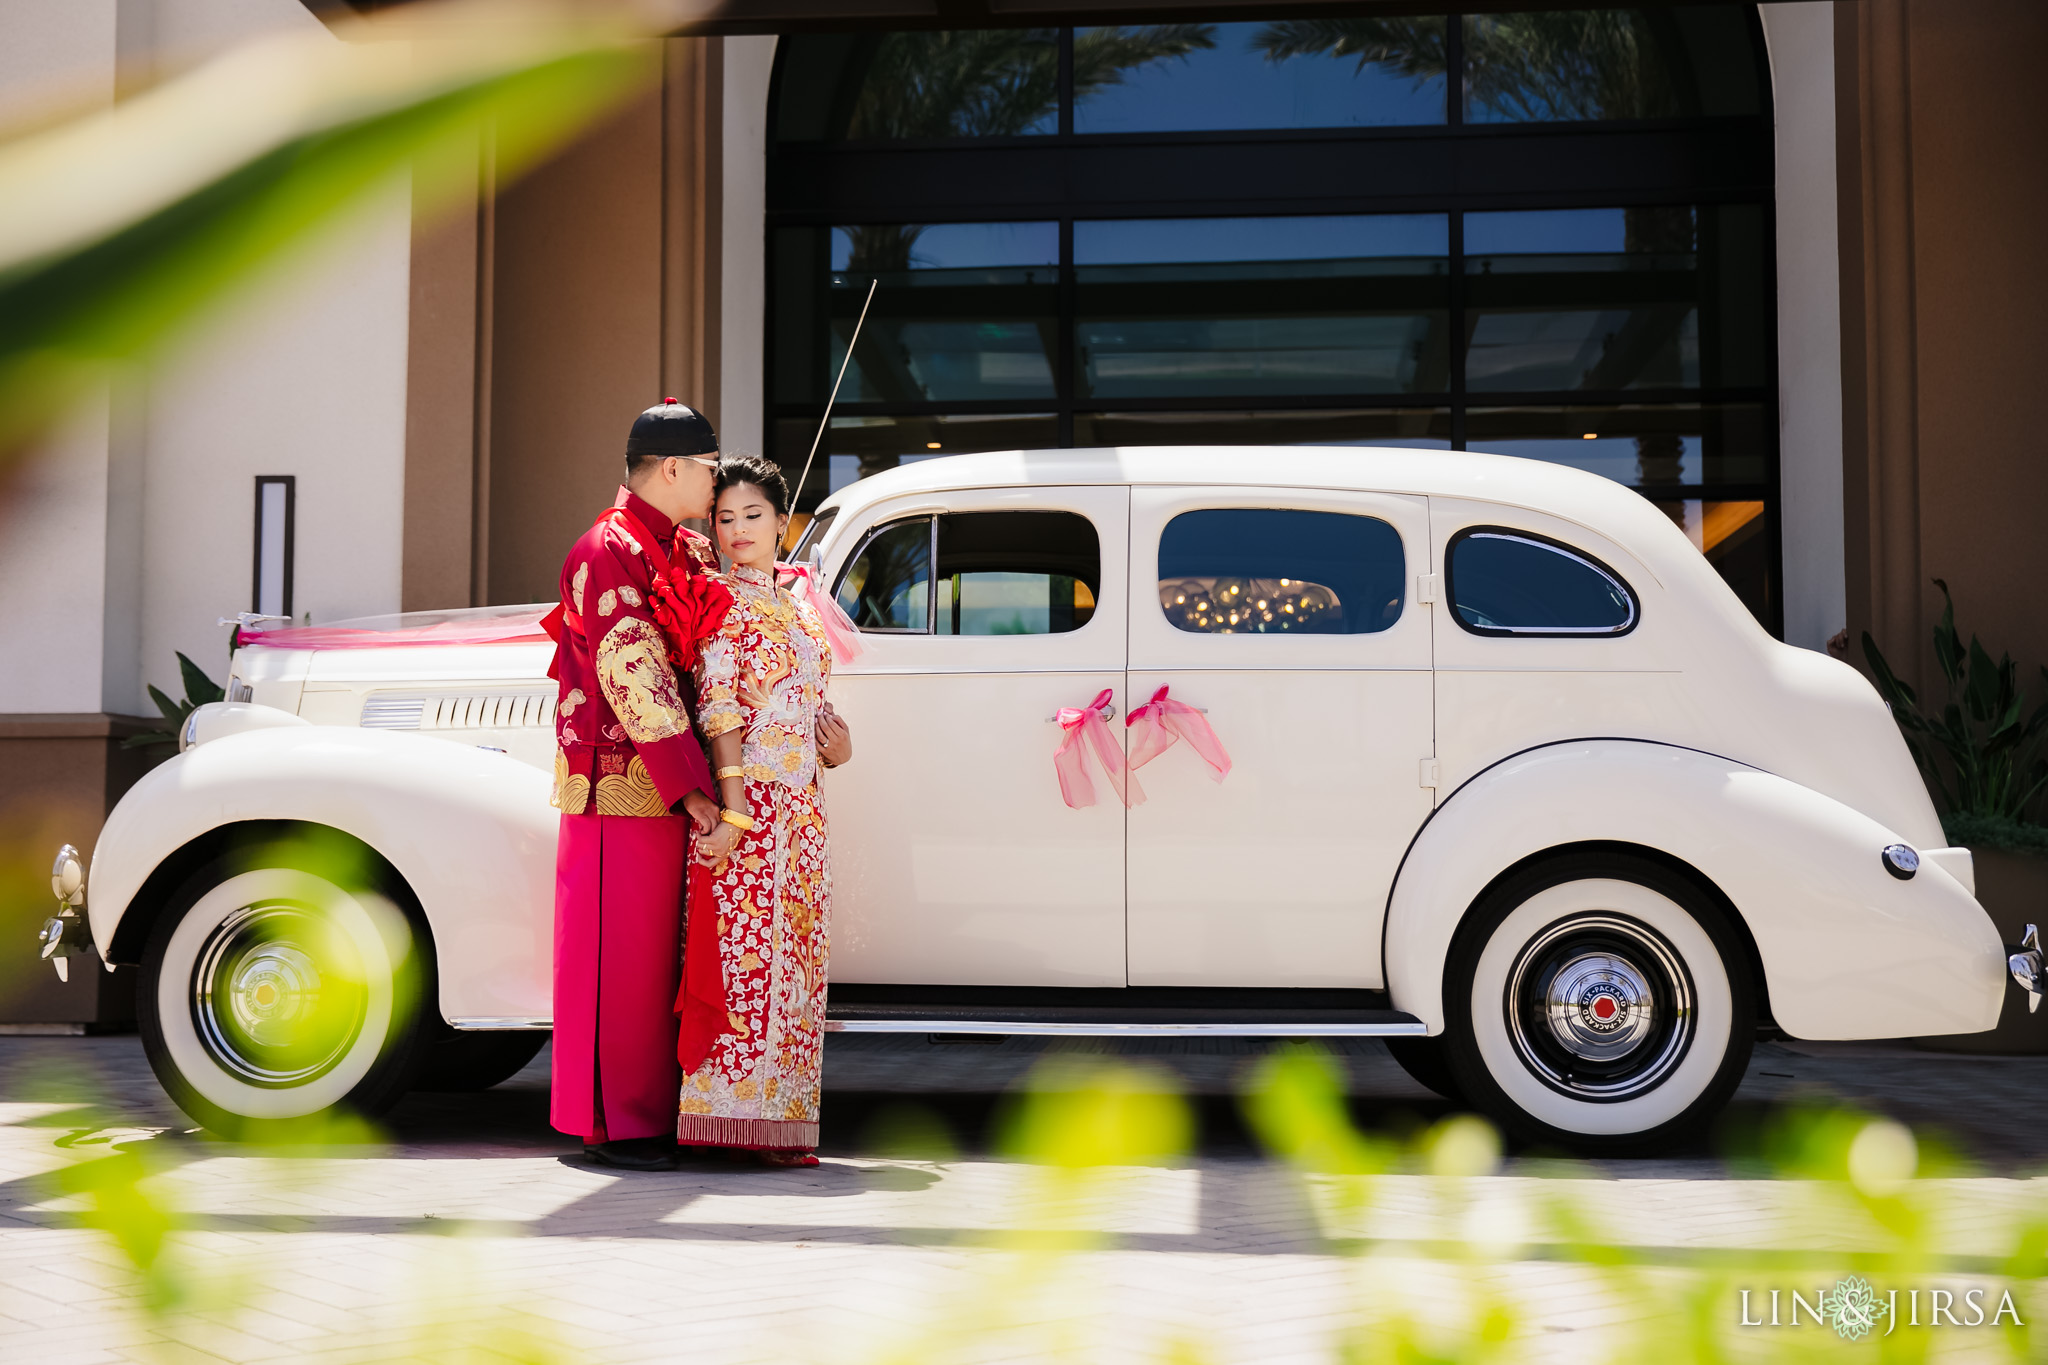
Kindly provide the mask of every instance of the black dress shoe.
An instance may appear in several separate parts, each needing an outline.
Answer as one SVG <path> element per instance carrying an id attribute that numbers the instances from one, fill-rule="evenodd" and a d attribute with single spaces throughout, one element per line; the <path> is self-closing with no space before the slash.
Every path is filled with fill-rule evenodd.
<path id="1" fill-rule="evenodd" d="M 676 1168 L 677 1145 L 673 1139 L 664 1137 L 652 1137 L 609 1141 L 584 1146 L 585 1159 L 616 1169 L 640 1171 L 664 1171 Z"/>

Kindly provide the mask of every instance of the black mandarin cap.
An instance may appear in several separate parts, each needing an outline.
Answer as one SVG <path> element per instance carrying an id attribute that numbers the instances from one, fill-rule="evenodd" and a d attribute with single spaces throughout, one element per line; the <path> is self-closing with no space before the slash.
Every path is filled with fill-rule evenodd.
<path id="1" fill-rule="evenodd" d="M 669 396 L 660 404 L 647 409 L 635 420 L 626 444 L 626 455 L 681 456 L 715 454 L 718 450 L 718 438 L 711 424 L 697 411 Z"/>

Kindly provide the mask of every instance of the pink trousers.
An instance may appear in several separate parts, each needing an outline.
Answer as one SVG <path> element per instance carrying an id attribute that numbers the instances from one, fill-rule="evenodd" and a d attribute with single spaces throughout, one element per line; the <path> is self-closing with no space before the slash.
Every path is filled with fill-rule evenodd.
<path id="1" fill-rule="evenodd" d="M 680 917 L 690 821 L 683 817 L 620 817 L 587 813 L 560 817 L 556 888 L 551 1123 L 558 1130 L 594 1141 L 670 1135 L 675 1129 L 680 1073 L 676 1054 L 678 1023 L 674 1010 L 681 964 Z"/>

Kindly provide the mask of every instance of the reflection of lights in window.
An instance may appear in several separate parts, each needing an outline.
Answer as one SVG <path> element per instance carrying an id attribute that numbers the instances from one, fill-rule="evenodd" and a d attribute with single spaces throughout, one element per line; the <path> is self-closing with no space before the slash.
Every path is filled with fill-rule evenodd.
<path id="1" fill-rule="evenodd" d="M 1342 606 L 1335 592 L 1325 586 L 1289 578 L 1285 596 L 1278 591 L 1278 580 L 1218 575 L 1214 578 L 1191 578 L 1161 582 L 1159 586 L 1161 610 L 1175 628 L 1198 633 L 1228 634 L 1315 630 L 1334 611 L 1341 620 Z"/>
<path id="2" fill-rule="evenodd" d="M 938 441 L 927 441 L 926 448 L 932 450 L 942 449 L 942 443 Z"/>

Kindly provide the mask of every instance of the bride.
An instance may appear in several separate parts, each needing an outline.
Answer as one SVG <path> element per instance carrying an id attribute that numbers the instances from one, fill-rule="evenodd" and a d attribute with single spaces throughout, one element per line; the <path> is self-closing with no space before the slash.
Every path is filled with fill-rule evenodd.
<path id="1" fill-rule="evenodd" d="M 825 624 L 803 581 L 779 582 L 775 557 L 788 523 L 788 490 L 780 468 L 759 456 L 728 458 L 717 470 L 712 519 L 718 548 L 729 560 L 733 605 L 719 633 L 703 645 L 697 673 L 700 726 L 708 739 L 723 809 L 718 824 L 698 840 L 689 893 L 679 1055 L 684 1074 L 676 1135 L 681 1145 L 747 1150 L 771 1166 L 816 1166 L 827 969 L 830 884 L 826 820 L 816 772 L 851 758 L 851 734 L 823 697 L 833 661 Z"/>

